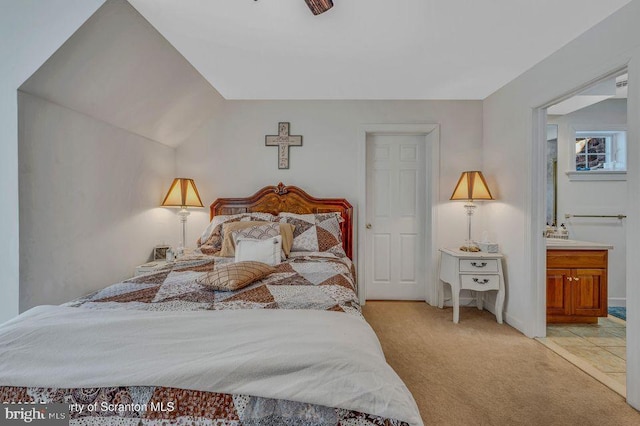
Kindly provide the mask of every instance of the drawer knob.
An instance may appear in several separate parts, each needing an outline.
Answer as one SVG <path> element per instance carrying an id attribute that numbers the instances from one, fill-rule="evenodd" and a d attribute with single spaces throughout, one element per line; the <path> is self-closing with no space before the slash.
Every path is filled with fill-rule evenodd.
<path id="1" fill-rule="evenodd" d="M 482 284 L 487 284 L 489 281 L 489 279 L 485 278 L 481 280 L 478 278 L 473 278 L 473 280 L 475 283 Z"/>
<path id="2" fill-rule="evenodd" d="M 475 262 L 471 262 L 471 265 L 475 267 L 481 268 L 487 266 L 487 262 L 480 262 L 482 263 Z"/>

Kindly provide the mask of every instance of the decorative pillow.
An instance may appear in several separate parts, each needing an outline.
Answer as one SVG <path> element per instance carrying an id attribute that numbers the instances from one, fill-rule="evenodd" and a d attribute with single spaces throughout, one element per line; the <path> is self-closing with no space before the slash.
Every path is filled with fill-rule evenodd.
<path id="1" fill-rule="evenodd" d="M 255 261 L 265 263 L 273 266 L 281 263 L 282 237 L 279 235 L 271 238 L 262 240 L 240 237 L 236 240 L 235 257 L 235 262 L 250 261 Z"/>
<path id="2" fill-rule="evenodd" d="M 274 272 L 275 268 L 263 263 L 251 261 L 242 262 L 227 264 L 218 267 L 197 279 L 197 283 L 214 290 L 225 291 L 232 291 L 240 289 Z"/>
<path id="3" fill-rule="evenodd" d="M 278 219 L 282 222 L 294 225 L 292 252 L 330 252 L 340 257 L 346 257 L 342 243 L 342 236 L 340 223 L 344 221 L 340 214 L 336 212 L 334 213 L 306 214 L 280 213 Z"/>
<path id="4" fill-rule="evenodd" d="M 235 240 L 240 237 L 259 239 L 265 239 L 280 235 L 282 236 L 282 247 L 283 251 L 282 258 L 286 258 L 289 254 L 293 243 L 293 233 L 295 226 L 287 223 L 267 222 L 257 222 L 251 221 L 249 222 L 228 222 L 223 225 L 223 241 L 219 256 L 224 257 L 233 257 L 235 254 Z"/>
<path id="5" fill-rule="evenodd" d="M 200 237 L 198 241 L 198 246 L 205 245 L 210 245 L 215 252 L 221 250 L 223 238 L 222 231 L 222 225 L 228 222 L 251 221 L 275 222 L 276 217 L 268 213 L 259 213 L 245 213 L 233 215 L 221 215 L 215 216 Z"/>

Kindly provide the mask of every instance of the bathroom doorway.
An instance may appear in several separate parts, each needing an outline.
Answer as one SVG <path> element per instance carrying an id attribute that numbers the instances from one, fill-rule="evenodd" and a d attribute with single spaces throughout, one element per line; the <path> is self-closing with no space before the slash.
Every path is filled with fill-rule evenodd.
<path id="1" fill-rule="evenodd" d="M 628 75 L 625 69 L 617 71 L 546 108 L 546 164 L 543 172 L 546 184 L 545 211 L 546 272 L 545 277 L 546 303 L 545 308 L 546 336 L 541 342 L 583 370 L 622 395 L 626 396 L 626 244 L 628 232 L 626 222 L 627 200 L 627 103 Z"/>

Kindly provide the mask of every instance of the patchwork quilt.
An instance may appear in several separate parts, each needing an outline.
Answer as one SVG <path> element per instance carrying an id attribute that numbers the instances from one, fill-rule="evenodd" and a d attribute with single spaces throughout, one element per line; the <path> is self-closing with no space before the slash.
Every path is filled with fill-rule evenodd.
<path id="1" fill-rule="evenodd" d="M 261 309 L 309 309 L 335 311 L 361 318 L 352 263 L 348 258 L 342 258 L 326 252 L 294 254 L 277 267 L 277 271 L 264 279 L 235 292 L 214 292 L 196 283 L 197 278 L 212 270 L 215 265 L 229 262 L 233 259 L 196 255 L 182 259 L 165 270 L 128 279 L 66 304 L 81 309 L 113 309 L 171 311 Z M 0 386 L 0 403 L 32 402 L 76 404 L 80 406 L 96 404 L 106 410 L 82 411 L 71 411 L 71 424 L 86 425 L 192 424 L 207 425 L 407 425 L 400 421 L 342 409 L 282 400 L 163 387 L 131 387 L 63 389 Z M 147 407 L 159 407 L 164 409 L 151 410 Z"/>
<path id="2" fill-rule="evenodd" d="M 360 312 L 351 261 L 347 258 L 339 258 L 329 253 L 305 253 L 292 256 L 286 261 L 276 266 L 276 271 L 265 278 L 235 292 L 211 291 L 196 282 L 197 278 L 213 270 L 215 265 L 230 263 L 234 259 L 205 256 L 193 256 L 175 263 L 172 268 L 146 275 L 135 277 L 113 285 L 64 305 L 89 309 L 185 310 L 267 309 L 305 309 L 338 311 L 360 316 Z"/>

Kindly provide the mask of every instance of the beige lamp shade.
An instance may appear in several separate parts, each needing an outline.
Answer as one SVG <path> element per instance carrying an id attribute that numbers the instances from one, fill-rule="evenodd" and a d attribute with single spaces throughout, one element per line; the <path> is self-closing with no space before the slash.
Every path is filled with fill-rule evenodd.
<path id="1" fill-rule="evenodd" d="M 162 203 L 162 206 L 169 207 L 203 207 L 197 188 L 193 179 L 185 178 L 175 178 L 169 190 Z"/>
<path id="2" fill-rule="evenodd" d="M 463 172 L 454 190 L 450 200 L 466 200 L 470 201 L 475 200 L 494 200 L 484 178 L 481 171 L 467 171 Z"/>

